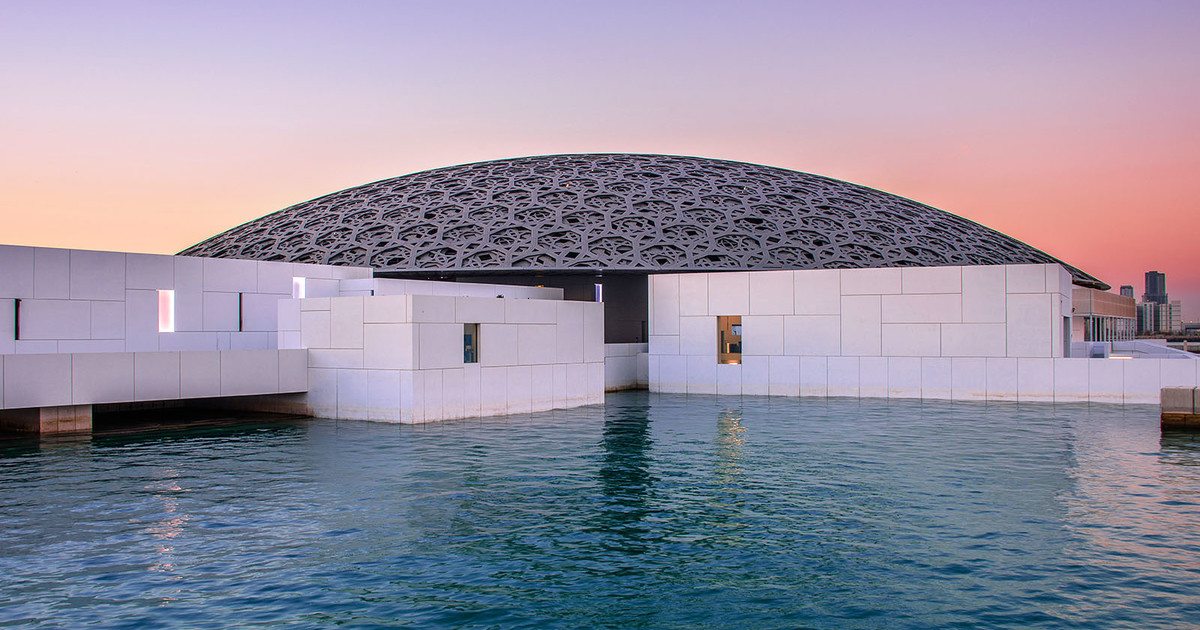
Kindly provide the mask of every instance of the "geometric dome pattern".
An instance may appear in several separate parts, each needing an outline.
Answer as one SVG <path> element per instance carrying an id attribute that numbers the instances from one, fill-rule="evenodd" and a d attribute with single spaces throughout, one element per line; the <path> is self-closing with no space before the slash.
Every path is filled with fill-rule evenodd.
<path id="1" fill-rule="evenodd" d="M 361 185 L 289 207 L 226 231 L 183 251 L 181 255 L 366 266 L 382 271 L 749 270 L 1053 263 L 1062 261 L 1008 236 L 958 216 L 881 191 L 825 177 L 759 165 L 695 157 L 625 154 L 579 154 L 523 157 L 442 168 Z M 1064 263 L 1079 285 L 1109 288 L 1099 280 Z"/>

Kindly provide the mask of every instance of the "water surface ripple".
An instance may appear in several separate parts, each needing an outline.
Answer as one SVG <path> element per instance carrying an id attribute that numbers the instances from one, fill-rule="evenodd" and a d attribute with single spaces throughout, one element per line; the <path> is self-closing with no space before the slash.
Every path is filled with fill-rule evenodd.
<path id="1" fill-rule="evenodd" d="M 1038 627 L 1166 628 L 1195 625 L 1200 615 L 1200 442 L 1187 434 L 1160 436 L 1156 408 L 677 396 L 630 393 L 609 396 L 607 406 L 413 427 L 323 419 L 72 439 L 0 442 L 0 624 L 36 627 L 382 627 L 845 628 Z"/>

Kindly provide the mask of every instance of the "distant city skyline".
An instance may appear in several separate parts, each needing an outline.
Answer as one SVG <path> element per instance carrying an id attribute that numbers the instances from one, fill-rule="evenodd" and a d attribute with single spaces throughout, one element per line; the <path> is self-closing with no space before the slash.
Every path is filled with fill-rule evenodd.
<path id="1" fill-rule="evenodd" d="M 947 0 L 914 3 L 696 2 L 607 3 L 603 9 L 576 3 L 295 2 L 168 4 L 142 2 L 60 3 L 6 1 L 0 27 L 0 62 L 7 86 L 0 113 L 6 149 L 0 156 L 0 241 L 17 244 L 173 253 L 235 225 L 306 200 L 366 182 L 454 164 L 526 155 L 573 152 L 648 152 L 740 160 L 831 176 L 904 196 L 971 219 L 1033 245 L 1118 287 L 1139 284 L 1146 270 L 1165 272 L 1188 320 L 1200 319 L 1200 266 L 1189 237 L 1200 187 L 1193 171 L 1200 158 L 1200 79 L 1193 66 L 1200 53 L 1200 4 L 1073 3 L 958 3 Z"/>

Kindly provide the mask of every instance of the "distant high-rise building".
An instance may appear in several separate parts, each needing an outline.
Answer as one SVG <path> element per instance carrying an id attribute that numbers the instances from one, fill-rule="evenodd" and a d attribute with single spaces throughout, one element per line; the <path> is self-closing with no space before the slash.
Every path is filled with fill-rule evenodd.
<path id="1" fill-rule="evenodd" d="M 1122 285 L 1119 292 L 1121 296 L 1130 298 L 1134 298 L 1134 287 L 1131 285 Z"/>
<path id="2" fill-rule="evenodd" d="M 1165 274 L 1155 271 L 1148 271 L 1145 275 L 1145 292 L 1142 299 L 1143 303 L 1167 304 L 1169 300 L 1165 287 Z"/>

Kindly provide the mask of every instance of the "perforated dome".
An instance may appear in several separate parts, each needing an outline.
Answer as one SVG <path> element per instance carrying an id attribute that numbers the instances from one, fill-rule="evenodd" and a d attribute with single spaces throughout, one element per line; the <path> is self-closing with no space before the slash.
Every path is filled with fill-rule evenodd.
<path id="1" fill-rule="evenodd" d="M 760 165 L 692 157 L 616 154 L 582 154 L 527 157 L 441 168 L 354 187 L 281 210 L 232 229 L 184 250 L 181 255 L 367 266 L 390 272 L 745 270 L 1060 263 L 1056 258 L 1010 237 L 961 217 L 874 189 L 819 176 Z M 1108 289 L 1107 284 L 1068 265 L 1076 284 Z"/>

